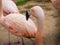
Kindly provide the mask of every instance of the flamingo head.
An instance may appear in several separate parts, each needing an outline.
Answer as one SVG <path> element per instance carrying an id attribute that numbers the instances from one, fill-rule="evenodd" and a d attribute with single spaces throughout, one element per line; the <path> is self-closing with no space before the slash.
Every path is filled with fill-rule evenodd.
<path id="1" fill-rule="evenodd" d="M 37 18 L 39 18 L 44 17 L 44 13 L 42 8 L 39 6 L 35 6 L 30 9 L 31 10 L 26 11 L 26 20 L 27 18 L 27 21 L 30 16 L 31 15 Z"/>

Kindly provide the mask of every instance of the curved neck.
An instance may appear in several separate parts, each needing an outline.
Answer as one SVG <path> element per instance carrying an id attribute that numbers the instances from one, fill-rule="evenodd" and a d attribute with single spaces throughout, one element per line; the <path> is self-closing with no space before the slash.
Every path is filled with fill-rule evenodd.
<path id="1" fill-rule="evenodd" d="M 3 13 L 2 4 L 2 0 L 0 0 L 0 19 L 2 15 L 3 17 Z"/>
<path id="2" fill-rule="evenodd" d="M 39 15 L 38 13 L 38 19 L 37 17 L 38 24 L 38 28 L 36 38 L 35 45 L 42 45 L 43 36 L 44 32 L 43 33 L 44 29 L 44 13 L 42 12 L 41 14 L 41 11 Z"/>
<path id="3" fill-rule="evenodd" d="M 40 29 L 43 29 L 44 24 L 44 20 L 40 18 L 38 20 L 37 18 L 38 28 L 38 32 L 39 32 L 43 31 Z"/>

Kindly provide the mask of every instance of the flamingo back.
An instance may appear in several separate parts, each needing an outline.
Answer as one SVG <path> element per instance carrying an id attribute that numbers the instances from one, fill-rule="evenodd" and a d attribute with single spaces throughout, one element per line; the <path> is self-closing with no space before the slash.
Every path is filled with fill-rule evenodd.
<path id="1" fill-rule="evenodd" d="M 20 14 L 10 14 L 6 16 L 5 15 L 5 20 L 3 24 L 7 29 L 8 27 L 8 30 L 12 32 L 14 34 L 18 36 L 31 37 L 35 37 L 36 35 L 37 30 L 36 26 L 32 20 L 30 18 L 27 22 L 25 16 Z"/>

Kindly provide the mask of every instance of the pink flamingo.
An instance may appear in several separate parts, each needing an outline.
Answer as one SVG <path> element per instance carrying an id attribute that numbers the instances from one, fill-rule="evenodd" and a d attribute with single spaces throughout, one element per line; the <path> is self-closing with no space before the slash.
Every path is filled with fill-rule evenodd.
<path id="1" fill-rule="evenodd" d="M 0 4 L 0 23 L 6 27 L 9 31 L 17 36 L 18 36 L 22 37 L 20 36 L 25 37 L 35 37 L 37 30 L 37 29 L 34 23 L 30 18 L 29 21 L 26 21 L 26 19 L 24 15 L 20 14 L 13 13 L 5 16 L 3 16 L 3 13 L 2 8 L 3 8 L 2 4 Z M 0 0 L 0 2 L 2 2 L 2 0 Z"/>
<path id="2" fill-rule="evenodd" d="M 4 13 L 4 15 L 7 15 L 13 13 L 19 13 L 19 11 L 15 3 L 11 0 L 2 0 L 3 9 Z M 20 42 L 20 40 L 18 38 L 17 36 L 17 40 L 18 39 L 16 42 Z"/>
<path id="3" fill-rule="evenodd" d="M 42 40 L 43 42 L 43 38 L 42 38 L 44 34 L 43 32 L 44 30 L 44 12 L 42 8 L 38 6 L 34 6 L 36 7 L 32 7 L 29 11 L 26 12 L 26 17 L 28 21 L 30 20 L 28 20 L 29 16 L 30 15 L 34 16 L 37 20 L 38 24 L 37 32 L 36 36 L 35 45 L 43 45 Z"/>

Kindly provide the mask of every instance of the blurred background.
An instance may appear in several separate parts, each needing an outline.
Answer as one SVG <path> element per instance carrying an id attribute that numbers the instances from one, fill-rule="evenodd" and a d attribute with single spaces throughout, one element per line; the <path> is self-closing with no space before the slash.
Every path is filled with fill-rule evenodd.
<path id="1" fill-rule="evenodd" d="M 12 0 L 15 2 L 19 9 L 20 13 L 25 14 L 25 12 L 28 8 L 29 9 L 34 6 L 41 6 L 43 9 L 45 13 L 45 21 L 44 26 L 45 28 L 44 33 L 45 37 L 43 43 L 45 45 L 60 45 L 60 31 L 59 33 L 60 27 L 60 22 L 59 24 L 60 20 L 59 22 L 60 18 L 58 15 L 57 17 L 57 13 L 55 8 L 54 8 L 51 2 L 51 0 Z M 0 26 L 0 45 L 4 45 L 4 42 L 8 41 L 9 37 L 8 39 L 8 32 L 6 28 L 1 25 Z M 12 44 L 13 45 L 21 45 L 21 43 L 19 44 L 14 44 L 13 42 L 17 40 L 17 36 L 14 35 L 10 33 L 10 40 Z M 24 39 L 25 44 L 27 45 L 31 45 L 31 43 L 29 39 L 23 37 Z M 36 19 L 32 16 L 31 17 L 31 18 L 35 23 L 37 25 Z M 21 40 L 21 37 L 18 37 L 19 40 Z"/>

